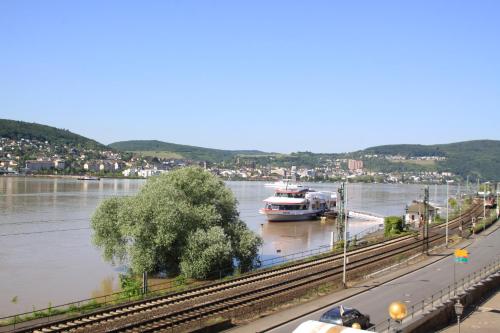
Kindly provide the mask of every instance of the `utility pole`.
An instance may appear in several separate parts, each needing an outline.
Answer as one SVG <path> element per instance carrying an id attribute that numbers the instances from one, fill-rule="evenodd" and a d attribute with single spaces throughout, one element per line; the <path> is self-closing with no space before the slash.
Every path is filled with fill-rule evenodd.
<path id="1" fill-rule="evenodd" d="M 466 192 L 468 196 L 469 194 L 469 175 L 467 175 L 466 180 Z"/>
<path id="2" fill-rule="evenodd" d="M 341 183 L 341 184 L 338 190 L 338 198 L 337 202 L 338 206 L 337 229 L 338 240 L 342 239 L 344 235 L 344 220 L 343 222 L 344 216 L 344 183 Z"/>
<path id="3" fill-rule="evenodd" d="M 429 223 L 428 225 L 429 219 L 429 186 L 424 187 L 424 198 L 423 202 L 424 206 L 423 236 L 423 253 L 428 254 L 429 246 Z"/>
<path id="4" fill-rule="evenodd" d="M 143 273 L 143 283 L 142 294 L 145 295 L 148 293 L 148 280 L 147 273 L 145 270 Z"/>
<path id="5" fill-rule="evenodd" d="M 447 183 L 447 187 L 446 204 L 446 222 L 445 239 L 445 246 L 448 247 L 449 235 L 449 183 L 450 181 L 448 179 Z"/>
<path id="6" fill-rule="evenodd" d="M 497 220 L 499 217 L 500 210 L 499 203 L 500 186 L 500 182 L 498 182 L 496 188 L 496 197 L 497 195 L 496 202 L 496 210 Z"/>
<path id="7" fill-rule="evenodd" d="M 348 222 L 347 200 L 347 191 L 348 177 L 346 180 L 346 185 L 344 189 L 344 204 L 343 204 L 345 212 L 344 234 L 344 240 L 343 267 L 343 285 L 345 289 L 347 287 L 346 282 L 346 274 L 347 254 L 347 245 L 348 241 L 347 236 Z"/>
<path id="8" fill-rule="evenodd" d="M 434 202 L 436 205 L 437 201 L 437 184 L 435 184 L 434 187 Z"/>
<path id="9" fill-rule="evenodd" d="M 485 220 L 484 220 L 486 216 L 486 185 L 490 183 L 489 182 L 485 182 L 487 183 L 484 183 L 483 192 L 483 222 L 485 226 Z"/>

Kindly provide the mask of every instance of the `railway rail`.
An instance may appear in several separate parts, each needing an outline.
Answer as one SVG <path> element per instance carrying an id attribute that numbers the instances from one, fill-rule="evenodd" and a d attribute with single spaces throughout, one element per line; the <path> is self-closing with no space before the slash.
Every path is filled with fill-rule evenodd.
<path id="1" fill-rule="evenodd" d="M 173 330 L 196 320 L 204 319 L 257 304 L 265 300 L 327 281 L 338 279 L 342 274 L 342 254 L 330 254 L 314 260 L 292 264 L 272 270 L 260 271 L 237 278 L 194 288 L 186 291 L 107 308 L 88 314 L 10 331 L 11 332 L 111 332 L 150 332 L 166 330 Z M 397 255 L 419 250 L 423 245 L 422 238 L 411 235 L 366 246 L 348 252 L 350 262 L 347 266 L 348 272 L 352 272 L 362 267 L 387 260 Z M 458 229 L 460 225 L 465 226 L 482 213 L 483 207 L 482 203 L 473 205 L 470 210 L 449 222 L 449 230 Z M 428 243 L 432 245 L 444 238 L 443 231 L 445 224 L 431 228 Z"/>

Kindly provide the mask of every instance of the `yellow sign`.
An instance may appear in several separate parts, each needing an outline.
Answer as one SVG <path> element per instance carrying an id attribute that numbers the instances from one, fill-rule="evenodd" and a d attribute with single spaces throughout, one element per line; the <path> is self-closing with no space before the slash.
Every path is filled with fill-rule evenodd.
<path id="1" fill-rule="evenodd" d="M 462 257 L 467 258 L 468 256 L 468 251 L 464 249 L 456 249 L 455 252 L 455 257 Z"/>

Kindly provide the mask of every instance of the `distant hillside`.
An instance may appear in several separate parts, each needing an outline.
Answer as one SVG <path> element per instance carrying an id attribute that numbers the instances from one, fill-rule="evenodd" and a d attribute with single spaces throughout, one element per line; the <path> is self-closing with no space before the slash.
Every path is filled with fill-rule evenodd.
<path id="1" fill-rule="evenodd" d="M 234 157 L 239 156 L 244 164 L 255 164 L 263 166 L 282 167 L 289 167 L 293 165 L 306 168 L 327 167 L 336 159 L 363 158 L 365 166 L 368 170 L 387 173 L 391 172 L 448 171 L 463 177 L 471 176 L 473 180 L 478 177 L 483 180 L 500 181 L 500 140 L 479 140 L 453 143 L 449 144 L 427 145 L 406 144 L 377 146 L 350 153 L 334 154 L 318 154 L 310 152 L 299 152 L 288 154 L 268 153 L 256 150 L 222 150 L 170 143 L 154 140 L 136 140 L 116 142 L 106 146 L 96 141 L 71 132 L 67 130 L 39 124 L 4 119 L 0 119 L 0 137 L 4 137 L 18 140 L 23 138 L 32 140 L 47 141 L 52 145 L 82 148 L 92 150 L 105 150 L 111 148 L 118 151 L 140 153 L 145 156 L 215 162 L 228 161 L 234 161 Z M 387 159 L 386 155 L 399 155 L 405 157 L 405 160 Z M 35 151 L 24 152 L 25 158 L 32 158 L 37 155 Z M 415 158 L 430 156 L 445 158 L 444 160 Z M 364 155 L 377 155 L 380 157 L 368 157 Z M 100 158 L 95 156 L 89 158 Z"/>
<path id="2" fill-rule="evenodd" d="M 69 145 L 89 149 L 106 149 L 106 146 L 96 141 L 71 132 L 65 129 L 60 129 L 45 125 L 5 119 L 0 119 L 0 137 L 4 137 L 18 140 L 23 138 L 32 140 L 47 141 L 51 144 L 56 145 Z"/>
<path id="3" fill-rule="evenodd" d="M 436 156 L 446 157 L 446 160 L 436 162 L 435 168 L 439 171 L 450 171 L 464 177 L 468 175 L 485 179 L 496 180 L 500 180 L 500 141 L 494 140 L 476 140 L 446 144 L 430 145 L 387 145 L 368 148 L 360 152 L 370 154 L 401 155 L 407 157 Z"/>
<path id="4" fill-rule="evenodd" d="M 209 161 L 214 162 L 226 160 L 238 155 L 266 155 L 267 153 L 255 150 L 223 150 L 184 145 L 164 142 L 156 140 L 131 140 L 112 143 L 108 146 L 121 151 L 139 152 L 151 156 L 172 156 L 172 158 L 182 158 L 201 161 Z"/>

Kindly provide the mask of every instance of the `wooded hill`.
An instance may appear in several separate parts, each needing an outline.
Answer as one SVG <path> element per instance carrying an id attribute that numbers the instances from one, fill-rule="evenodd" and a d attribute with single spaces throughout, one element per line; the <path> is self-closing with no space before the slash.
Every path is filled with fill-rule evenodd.
<path id="1" fill-rule="evenodd" d="M 374 168 L 378 162 L 378 169 L 386 171 L 392 169 L 404 171 L 410 169 L 417 169 L 434 171 L 449 171 L 464 177 L 468 176 L 477 177 L 490 180 L 500 180 L 500 141 L 496 140 L 475 140 L 448 144 L 428 145 L 387 145 L 368 148 L 357 153 L 360 155 L 370 154 L 383 155 L 399 155 L 409 158 L 413 157 L 434 156 L 445 157 L 445 161 L 436 161 L 435 163 L 426 165 L 420 165 L 410 162 L 393 162 L 376 160 L 368 160 L 366 164 Z"/>
<path id="2" fill-rule="evenodd" d="M 237 156 L 245 164 L 253 164 L 261 166 L 276 166 L 289 167 L 293 165 L 310 168 L 327 166 L 334 160 L 338 158 L 351 158 L 362 159 L 367 170 L 379 172 L 444 171 L 452 172 L 464 178 L 470 175 L 472 180 L 478 177 L 483 180 L 500 181 L 500 140 L 480 140 L 434 145 L 410 145 L 406 144 L 377 146 L 354 152 L 338 154 L 320 154 L 309 152 L 299 152 L 287 154 L 268 153 L 256 150 L 222 150 L 170 143 L 154 140 L 136 140 L 116 142 L 106 146 L 96 141 L 74 133 L 67 130 L 39 124 L 5 119 L 0 119 L 0 137 L 18 140 L 22 138 L 32 140 L 47 141 L 52 145 L 66 145 L 72 147 L 97 150 L 113 149 L 118 151 L 140 153 L 146 156 L 183 159 L 198 161 L 220 162 L 224 161 L 227 166 L 234 164 Z M 416 160 L 411 157 L 437 156 L 446 158 L 441 161 Z M 388 155 L 401 155 L 407 159 L 402 161 L 386 159 Z M 367 157 L 367 155 L 379 155 L 375 158 Z"/>
<path id="3" fill-rule="evenodd" d="M 223 150 L 208 148 L 177 144 L 164 142 L 156 140 L 133 140 L 127 141 L 116 142 L 109 145 L 111 147 L 118 150 L 139 153 L 161 157 L 170 155 L 174 157 L 202 161 L 218 162 L 230 159 L 238 155 L 264 155 L 267 153 L 255 150 Z"/>
<path id="4" fill-rule="evenodd" d="M 66 145 L 80 148 L 102 150 L 109 149 L 104 145 L 96 141 L 74 133 L 66 129 L 60 129 L 45 125 L 5 119 L 0 119 L 0 137 L 18 140 L 25 139 L 43 141 L 47 141 L 52 145 Z"/>

